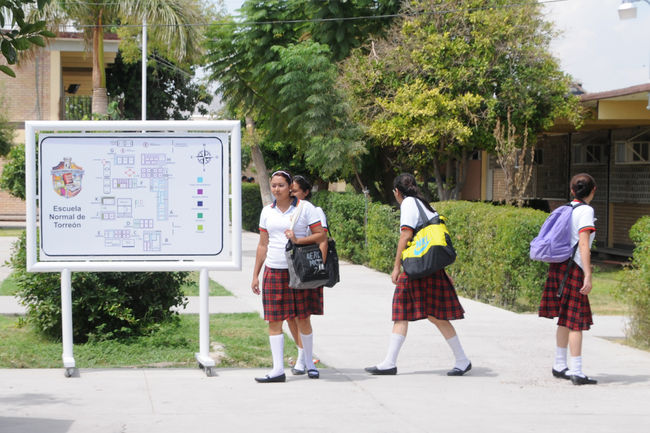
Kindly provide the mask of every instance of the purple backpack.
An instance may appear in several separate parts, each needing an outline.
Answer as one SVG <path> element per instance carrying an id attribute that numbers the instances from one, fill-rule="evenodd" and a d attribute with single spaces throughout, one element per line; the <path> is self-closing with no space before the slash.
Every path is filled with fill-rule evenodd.
<path id="1" fill-rule="evenodd" d="M 574 209 L 585 203 L 579 203 L 574 207 L 569 203 L 555 209 L 544 222 L 537 237 L 532 240 L 530 244 L 530 259 L 551 263 L 561 263 L 574 256 L 576 246 L 571 244 L 571 233 L 572 213 Z"/>

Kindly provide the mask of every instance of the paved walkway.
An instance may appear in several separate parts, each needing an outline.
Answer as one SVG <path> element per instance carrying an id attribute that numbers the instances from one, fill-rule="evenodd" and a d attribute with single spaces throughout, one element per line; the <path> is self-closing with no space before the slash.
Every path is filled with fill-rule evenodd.
<path id="1" fill-rule="evenodd" d="M 454 324 L 475 368 L 466 377 L 448 377 L 444 374 L 454 362 L 446 343 L 429 322 L 413 322 L 398 362 L 399 375 L 390 377 L 368 376 L 362 369 L 383 359 L 391 328 L 390 309 L 393 287 L 388 276 L 361 266 L 341 263 L 341 284 L 326 290 L 325 316 L 313 318 L 316 354 L 328 367 L 321 370 L 321 380 L 289 375 L 285 384 L 256 384 L 252 377 L 265 374 L 261 369 L 217 369 L 217 376 L 209 378 L 196 369 L 86 369 L 81 366 L 80 377 L 65 379 L 62 369 L 0 370 L 0 432 L 177 432 L 181 431 L 350 432 L 613 432 L 644 432 L 650 424 L 650 354 L 611 341 L 623 336 L 623 319 L 619 317 L 595 317 L 595 325 L 584 337 L 584 371 L 600 381 L 598 386 L 578 387 L 550 375 L 554 346 L 554 322 L 528 314 L 517 314 L 462 298 L 467 318 Z M 211 272 L 211 276 L 235 295 L 233 308 L 243 311 L 261 311 L 261 300 L 249 290 L 257 236 L 244 233 L 242 272 Z M 212 298 L 211 312 L 217 312 L 225 300 Z"/>

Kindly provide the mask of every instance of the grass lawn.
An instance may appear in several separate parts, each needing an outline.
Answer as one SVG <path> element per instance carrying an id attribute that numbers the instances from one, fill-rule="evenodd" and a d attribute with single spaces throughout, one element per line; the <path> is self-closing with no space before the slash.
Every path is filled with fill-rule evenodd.
<path id="1" fill-rule="evenodd" d="M 18 287 L 11 274 L 7 278 L 0 282 L 0 296 L 14 296 L 18 289 Z"/>
<path id="2" fill-rule="evenodd" d="M 627 307 L 621 300 L 616 298 L 617 287 L 622 280 L 624 270 L 619 266 L 612 266 L 598 265 L 594 267 L 592 279 L 593 287 L 592 291 L 589 295 L 590 304 L 593 313 L 603 315 L 623 315 L 627 314 Z"/>
<path id="3" fill-rule="evenodd" d="M 75 360 L 78 368 L 151 367 L 197 367 L 194 355 L 199 349 L 199 315 L 181 315 L 178 323 L 164 324 L 160 330 L 153 335 L 116 341 L 94 342 L 74 345 Z M 255 313 L 212 315 L 210 319 L 210 330 L 211 352 L 222 352 L 221 360 L 217 362 L 217 367 L 230 367 L 253 368 L 270 367 L 272 363 L 267 334 L 267 323 Z M 61 368 L 61 343 L 47 340 L 21 318 L 17 317 L 0 315 L 0 368 Z M 286 344 L 285 351 L 286 359 L 297 356 L 295 345 Z"/>
<path id="4" fill-rule="evenodd" d="M 7 237 L 19 237 L 25 229 L 11 228 L 0 228 L 0 236 Z"/>
<path id="5" fill-rule="evenodd" d="M 199 296 L 199 272 L 190 272 L 190 281 L 182 287 L 185 296 Z M 209 296 L 232 296 L 232 294 L 220 284 L 210 279 L 209 282 Z"/>

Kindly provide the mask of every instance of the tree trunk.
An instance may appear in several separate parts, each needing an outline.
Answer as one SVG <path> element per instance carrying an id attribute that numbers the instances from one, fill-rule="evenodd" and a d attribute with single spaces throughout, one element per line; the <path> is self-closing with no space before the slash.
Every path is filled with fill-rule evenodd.
<path id="1" fill-rule="evenodd" d="M 106 116 L 108 111 L 108 101 L 106 89 L 106 83 L 104 59 L 104 51 L 102 19 L 101 11 L 98 18 L 98 25 L 93 28 L 93 52 L 92 75 L 93 92 L 92 105 L 92 115 Z"/>
<path id="2" fill-rule="evenodd" d="M 264 157 L 255 137 L 255 123 L 251 116 L 246 116 L 246 128 L 250 141 L 252 160 L 257 172 L 260 189 L 261 199 L 264 206 L 265 206 L 273 202 L 269 179 L 269 174 L 265 164 Z"/>

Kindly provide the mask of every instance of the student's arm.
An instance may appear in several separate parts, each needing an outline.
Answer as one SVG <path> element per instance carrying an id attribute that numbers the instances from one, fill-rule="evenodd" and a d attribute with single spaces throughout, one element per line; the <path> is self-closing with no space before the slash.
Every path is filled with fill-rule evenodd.
<path id="1" fill-rule="evenodd" d="M 400 233 L 400 237 L 398 243 L 395 259 L 393 273 L 392 271 L 391 277 L 393 284 L 397 284 L 401 269 L 401 256 L 404 249 L 406 249 L 408 242 L 412 239 L 413 235 L 413 231 L 409 228 L 403 227 Z"/>
<path id="2" fill-rule="evenodd" d="M 580 294 L 587 295 L 592 291 L 592 272 L 591 261 L 590 240 L 591 230 L 584 230 L 579 233 L 579 242 L 578 246 L 583 267 L 584 275 L 583 287 L 580 290 Z"/>
<path id="3" fill-rule="evenodd" d="M 258 244 L 256 253 L 256 257 L 253 274 L 253 278 L 251 286 L 253 293 L 260 294 L 259 283 L 259 275 L 267 255 L 269 240 L 269 236 L 268 232 L 264 230 L 260 230 L 260 236 Z"/>

